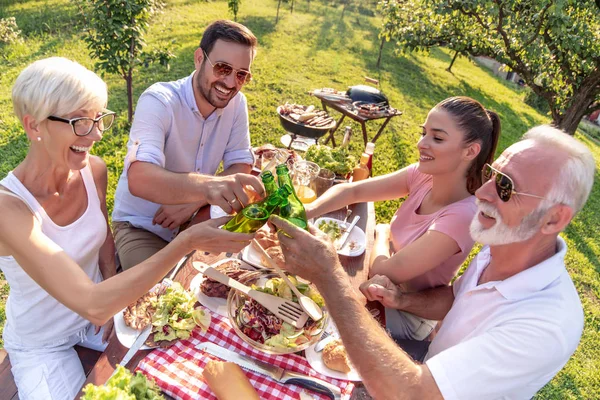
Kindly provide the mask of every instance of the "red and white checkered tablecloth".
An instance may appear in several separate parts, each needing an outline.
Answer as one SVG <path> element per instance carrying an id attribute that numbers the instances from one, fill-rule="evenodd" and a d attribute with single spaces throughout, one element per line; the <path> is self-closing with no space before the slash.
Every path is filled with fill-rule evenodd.
<path id="1" fill-rule="evenodd" d="M 209 341 L 233 351 L 252 357 L 288 370 L 319 378 L 339 387 L 342 393 L 342 400 L 348 400 L 354 388 L 354 384 L 349 381 L 338 380 L 321 375 L 312 369 L 305 358 L 295 354 L 285 355 L 269 355 L 255 349 L 241 339 L 229 325 L 225 318 L 205 308 L 205 312 L 210 313 L 212 319 L 211 324 L 207 332 L 203 334 L 198 328 L 193 331 L 190 339 L 179 341 L 167 349 L 156 349 L 140 362 L 137 369 L 154 380 L 163 392 L 174 398 L 183 400 L 202 399 L 216 400 L 216 397 L 202 378 L 202 372 L 207 362 L 212 359 L 221 360 L 216 357 L 195 348 L 200 343 Z M 250 382 L 258 393 L 261 399 L 286 400 L 300 398 L 300 393 L 305 391 L 315 399 L 326 400 L 328 397 L 292 384 L 281 384 L 267 376 L 243 369 Z"/>

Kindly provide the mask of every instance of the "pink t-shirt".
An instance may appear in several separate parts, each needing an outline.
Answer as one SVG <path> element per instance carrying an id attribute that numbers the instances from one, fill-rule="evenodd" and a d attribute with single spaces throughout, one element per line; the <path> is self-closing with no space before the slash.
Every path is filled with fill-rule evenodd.
<path id="1" fill-rule="evenodd" d="M 417 164 L 413 164 L 408 169 L 408 182 L 409 196 L 397 211 L 391 221 L 391 237 L 393 245 L 393 251 L 397 252 L 420 237 L 428 231 L 437 231 L 445 234 L 454 239 L 461 250 L 436 267 L 405 283 L 406 288 L 410 291 L 417 291 L 442 285 L 448 285 L 472 249 L 474 242 L 470 235 L 469 226 L 476 213 L 475 196 L 470 196 L 460 201 L 451 204 L 431 214 L 421 216 L 417 212 L 425 196 L 432 189 L 432 176 L 418 172 Z"/>

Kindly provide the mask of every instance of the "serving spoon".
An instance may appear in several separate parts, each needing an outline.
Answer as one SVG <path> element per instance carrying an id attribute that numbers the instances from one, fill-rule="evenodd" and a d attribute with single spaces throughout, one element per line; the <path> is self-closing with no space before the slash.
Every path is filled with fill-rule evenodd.
<path id="1" fill-rule="evenodd" d="M 258 250 L 259 250 L 266 260 L 269 267 L 276 271 L 278 274 L 297 296 L 299 304 L 312 320 L 317 321 L 323 317 L 323 311 L 310 297 L 303 295 L 289 279 L 286 274 L 282 271 L 276 263 L 262 247 L 256 239 L 253 239 L 253 243 Z"/>

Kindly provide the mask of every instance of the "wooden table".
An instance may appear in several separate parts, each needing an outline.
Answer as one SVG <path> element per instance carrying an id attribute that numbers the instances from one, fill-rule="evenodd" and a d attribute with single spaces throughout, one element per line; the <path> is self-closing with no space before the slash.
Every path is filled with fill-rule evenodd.
<path id="1" fill-rule="evenodd" d="M 374 243 L 375 215 L 373 203 L 361 203 L 349 206 L 353 211 L 353 215 L 360 215 L 362 219 L 356 224 L 366 232 L 367 241 L 365 253 L 359 257 L 350 257 L 340 256 L 340 260 L 348 274 L 350 280 L 358 292 L 359 285 L 368 279 L 370 253 Z M 122 346 L 114 334 L 113 334 L 105 351 L 100 357 L 84 383 L 84 387 L 89 383 L 96 385 L 103 385 L 111 375 L 118 364 L 125 355 L 128 349 Z M 210 255 L 197 251 L 180 269 L 174 280 L 180 282 L 187 290 L 191 281 L 198 273 L 192 266 L 192 261 L 201 261 L 211 264 L 227 256 L 226 254 L 216 255 Z M 138 364 L 151 350 L 140 350 L 125 367 L 133 371 Z M 196 218 L 200 220 L 206 220 L 210 218 L 209 207 L 205 207 L 199 211 Z M 345 208 L 326 215 L 334 218 L 343 219 L 346 213 Z M 357 389 L 351 399 L 366 399 L 364 389 Z M 369 309 L 378 309 L 383 315 L 380 303 L 366 304 L 366 298 L 365 303 Z M 81 396 L 81 391 L 77 398 Z"/>
<path id="2" fill-rule="evenodd" d="M 401 111 L 396 110 L 392 113 L 373 117 L 369 117 L 358 114 L 344 104 L 336 101 L 329 100 L 324 98 L 320 98 L 322 105 L 324 111 L 328 112 L 327 107 L 328 106 L 342 114 L 341 118 L 337 122 L 335 127 L 330 130 L 329 134 L 324 143 L 326 144 L 330 139 L 334 148 L 336 146 L 335 141 L 334 134 L 340 126 L 346 116 L 361 124 L 363 138 L 365 147 L 368 142 L 369 142 L 367 134 L 366 123 L 368 121 L 379 119 L 386 119 L 370 142 L 375 143 L 391 119 L 396 116 L 402 115 Z"/>

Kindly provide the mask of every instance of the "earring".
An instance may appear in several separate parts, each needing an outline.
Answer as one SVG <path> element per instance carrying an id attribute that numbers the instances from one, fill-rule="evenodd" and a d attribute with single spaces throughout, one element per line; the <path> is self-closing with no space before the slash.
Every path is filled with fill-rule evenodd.
<path id="1" fill-rule="evenodd" d="M 38 142 L 42 140 L 41 137 L 38 136 L 37 139 Z"/>

